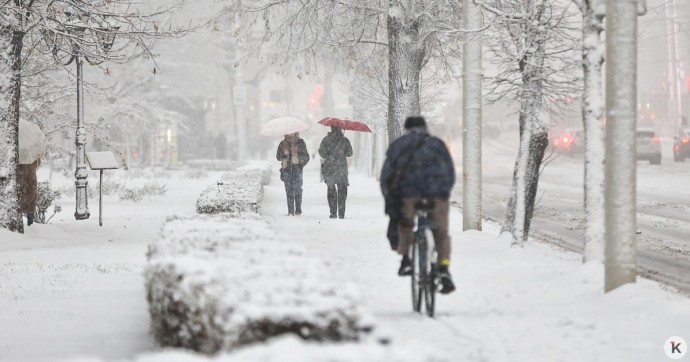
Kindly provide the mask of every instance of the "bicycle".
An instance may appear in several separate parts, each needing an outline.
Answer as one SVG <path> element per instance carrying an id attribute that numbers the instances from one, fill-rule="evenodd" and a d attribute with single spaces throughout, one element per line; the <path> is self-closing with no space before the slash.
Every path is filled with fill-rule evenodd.
<path id="1" fill-rule="evenodd" d="M 434 232 L 435 226 L 431 219 L 431 213 L 434 207 L 433 200 L 426 199 L 422 199 L 415 204 L 417 220 L 417 228 L 414 233 L 415 239 L 411 249 L 412 273 L 411 282 L 413 311 L 421 313 L 423 298 L 427 315 L 433 318 L 435 307 L 435 295 L 439 285 L 438 276 L 437 251 L 435 245 Z"/>

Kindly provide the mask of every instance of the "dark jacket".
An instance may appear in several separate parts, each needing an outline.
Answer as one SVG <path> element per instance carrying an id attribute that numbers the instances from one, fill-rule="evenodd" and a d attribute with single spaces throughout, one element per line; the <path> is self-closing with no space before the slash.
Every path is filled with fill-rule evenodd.
<path id="1" fill-rule="evenodd" d="M 282 162 L 281 167 L 282 168 L 286 165 L 288 170 L 293 170 L 295 169 L 300 170 L 309 163 L 310 157 L 306 145 L 303 139 L 297 137 L 297 155 L 299 163 L 296 165 L 284 159 L 286 151 L 286 149 L 288 154 L 291 154 L 289 150 L 290 140 L 286 139 L 282 140 L 279 145 L 277 151 L 276 156 L 277 160 Z"/>
<path id="2" fill-rule="evenodd" d="M 347 157 L 351 157 L 353 153 L 352 147 L 349 140 L 344 137 L 341 130 L 335 130 L 328 133 L 321 143 L 319 149 L 319 155 L 323 158 L 323 162 L 321 168 L 322 173 L 325 183 L 330 185 L 335 184 L 344 185 L 348 185 L 348 170 Z"/>
<path id="3" fill-rule="evenodd" d="M 394 176 L 396 170 L 402 169 L 412 155 L 413 157 L 406 169 L 400 176 L 400 197 L 404 198 L 415 197 L 439 197 L 448 198 L 455 182 L 455 171 L 453 162 L 445 144 L 439 138 L 429 135 L 426 128 L 415 128 L 409 133 L 402 136 L 389 145 L 380 179 L 380 184 L 384 197 L 388 195 L 390 178 Z M 419 149 L 412 151 L 419 145 Z"/>

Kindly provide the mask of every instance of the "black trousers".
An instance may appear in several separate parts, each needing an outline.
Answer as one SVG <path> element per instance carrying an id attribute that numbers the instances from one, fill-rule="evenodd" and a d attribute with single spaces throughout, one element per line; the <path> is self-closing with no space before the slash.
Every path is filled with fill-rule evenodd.
<path id="1" fill-rule="evenodd" d="M 327 184 L 327 198 L 330 210 L 331 216 L 339 216 L 340 218 L 344 217 L 345 213 L 347 194 L 347 184 Z"/>

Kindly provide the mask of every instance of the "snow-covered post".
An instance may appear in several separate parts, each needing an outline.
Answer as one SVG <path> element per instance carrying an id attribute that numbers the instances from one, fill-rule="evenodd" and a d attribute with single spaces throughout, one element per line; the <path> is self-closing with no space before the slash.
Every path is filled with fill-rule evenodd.
<path id="1" fill-rule="evenodd" d="M 86 143 L 86 129 L 84 125 L 84 112 L 83 69 L 83 59 L 79 56 L 77 47 L 75 53 L 77 72 L 77 126 L 75 138 L 76 154 L 75 187 L 76 185 L 76 206 L 74 215 L 77 220 L 89 219 L 90 215 L 88 208 L 88 198 L 87 194 L 88 178 L 88 171 L 86 165 L 86 155 L 85 151 Z"/>
<path id="2" fill-rule="evenodd" d="M 618 0 L 607 2 L 606 37 L 607 42 L 606 67 L 606 113 L 607 117 L 606 132 L 606 158 L 605 210 L 606 224 L 605 271 L 605 291 L 611 291 L 627 283 L 634 283 L 636 278 L 636 140 L 637 104 L 637 0 Z"/>
<path id="3" fill-rule="evenodd" d="M 20 86 L 21 52 L 22 46 L 20 29 L 21 23 L 20 12 L 13 8 L 17 1 L 13 1 L 0 7 L 0 227 L 12 231 L 23 232 L 23 222 L 19 209 L 19 189 L 17 180 L 18 158 L 19 154 L 18 141 Z"/>
<path id="4" fill-rule="evenodd" d="M 468 38 L 464 41 L 463 58 L 463 189 L 463 230 L 473 229 L 482 230 L 481 208 L 482 192 L 482 171 L 481 167 L 482 155 L 481 128 L 482 124 L 482 53 L 481 38 L 478 32 L 482 25 L 482 15 L 481 8 L 471 0 L 464 0 L 463 9 L 463 16 Z"/>
<path id="5" fill-rule="evenodd" d="M 584 83 L 582 107 L 585 137 L 585 186 L 584 199 L 586 217 L 583 258 L 584 262 L 594 261 L 603 262 L 604 258 L 604 232 L 605 228 L 604 197 L 604 177 L 605 171 L 604 164 L 605 154 L 603 112 L 602 73 L 602 65 L 604 60 L 603 47 L 601 36 L 603 29 L 603 15 L 596 12 L 597 2 L 604 0 L 583 0 L 581 9 L 583 19 L 582 48 Z"/>

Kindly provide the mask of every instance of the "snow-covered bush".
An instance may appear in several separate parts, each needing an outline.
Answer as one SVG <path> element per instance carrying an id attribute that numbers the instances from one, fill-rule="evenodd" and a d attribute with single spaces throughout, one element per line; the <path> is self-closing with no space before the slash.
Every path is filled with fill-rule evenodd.
<path id="1" fill-rule="evenodd" d="M 257 214 L 240 213 L 238 214 L 203 215 L 187 218 L 172 218 L 164 226 L 157 240 L 148 250 L 148 264 L 145 271 L 146 287 L 153 334 L 157 342 L 163 347 L 181 347 L 209 354 L 265 340 L 282 334 L 294 334 L 304 339 L 320 341 L 339 341 L 356 340 L 369 327 L 366 315 L 359 305 L 359 297 L 354 287 L 333 282 L 326 275 L 324 265 L 317 260 L 307 256 L 302 248 L 280 241 Z"/>
<path id="2" fill-rule="evenodd" d="M 195 160 L 190 160 L 186 163 L 190 168 L 206 170 L 207 171 L 231 171 L 236 169 L 244 164 L 240 161 L 224 160 L 218 160 L 200 159 Z"/>
<path id="3" fill-rule="evenodd" d="M 205 170 L 201 169 L 190 169 L 184 172 L 184 178 L 191 179 L 198 179 L 207 178 L 208 174 Z"/>
<path id="4" fill-rule="evenodd" d="M 135 202 L 139 202 L 146 196 L 159 196 L 164 195 L 167 191 L 166 184 L 159 184 L 156 182 L 147 182 L 140 186 L 134 185 L 130 187 L 128 186 L 123 186 L 119 193 L 119 199 L 122 201 L 126 200 L 130 200 Z"/>
<path id="5" fill-rule="evenodd" d="M 36 222 L 44 224 L 48 223 L 54 215 L 62 210 L 60 206 L 54 205 L 53 214 L 47 217 L 48 210 L 55 200 L 60 199 L 61 195 L 59 191 L 51 189 L 49 182 L 38 182 L 38 198 L 36 206 Z"/>
<path id="6" fill-rule="evenodd" d="M 271 171 L 270 164 L 266 161 L 249 161 L 248 163 L 237 169 L 237 171 L 261 174 L 262 180 L 262 185 L 268 185 L 270 181 Z"/>
<path id="7" fill-rule="evenodd" d="M 229 354 L 222 354 L 212 357 L 208 357 L 179 350 L 171 350 L 141 355 L 131 362 L 254 362 L 258 361 L 269 362 L 299 361 L 304 362 L 447 362 L 451 359 L 439 357 L 442 351 L 433 351 L 429 348 L 420 348 L 416 346 L 388 344 L 386 345 L 374 342 L 326 344 L 306 342 L 293 337 L 282 337 L 266 344 L 247 347 Z M 103 360 L 86 358 L 72 360 L 72 362 L 103 362 Z"/>
<path id="8" fill-rule="evenodd" d="M 197 213 L 204 214 L 211 214 L 227 212 L 236 212 L 249 211 L 258 212 L 263 196 L 263 185 L 267 182 L 269 169 L 259 169 L 249 168 L 231 172 L 224 175 L 215 185 L 211 185 L 202 192 L 196 204 Z"/>

